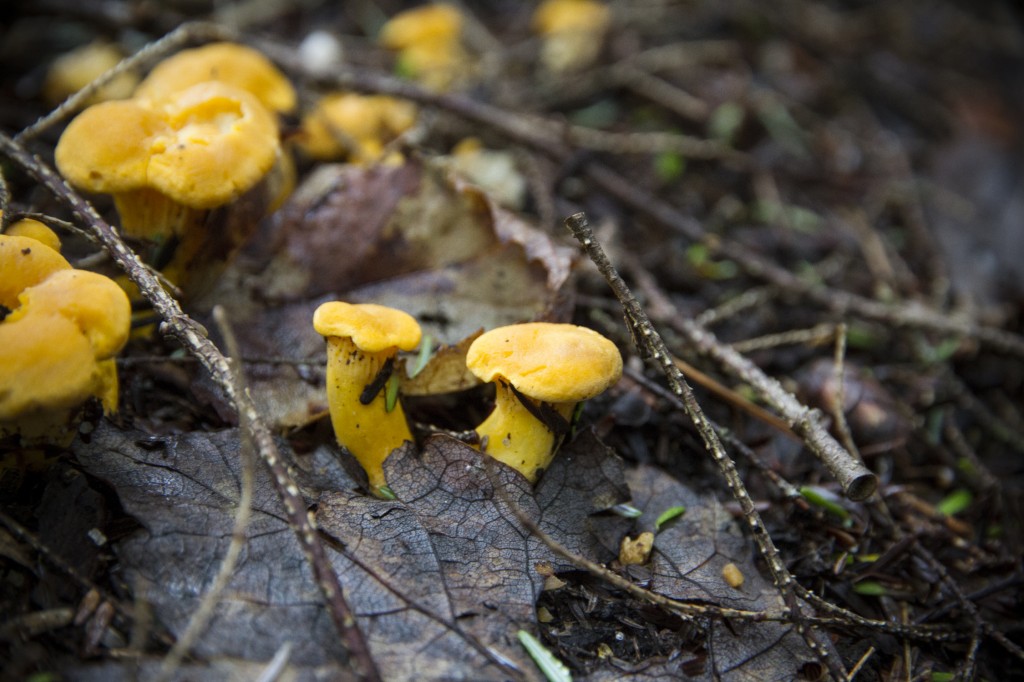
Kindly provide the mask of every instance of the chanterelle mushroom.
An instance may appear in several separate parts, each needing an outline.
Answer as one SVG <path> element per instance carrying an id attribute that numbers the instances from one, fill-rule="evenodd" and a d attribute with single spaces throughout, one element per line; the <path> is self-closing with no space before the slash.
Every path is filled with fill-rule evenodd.
<path id="1" fill-rule="evenodd" d="M 283 73 L 261 53 L 244 45 L 222 42 L 181 51 L 158 64 L 137 88 L 133 96 L 138 99 L 159 99 L 167 97 L 169 93 L 183 90 L 202 82 L 217 81 L 243 89 L 257 97 L 264 106 L 273 112 L 288 113 L 295 108 L 297 98 L 294 88 Z"/>
<path id="2" fill-rule="evenodd" d="M 281 192 L 278 174 L 270 172 L 282 166 L 276 118 L 250 92 L 219 82 L 208 81 L 168 95 L 165 99 L 106 102 L 86 109 L 68 125 L 55 150 L 57 168 L 72 185 L 88 191 L 112 194 L 126 235 L 156 241 L 174 240 L 178 244 L 165 275 L 179 283 L 190 270 L 201 270 L 200 265 L 227 259 L 255 227 L 256 221 Z M 254 203 L 246 218 L 206 225 L 211 210 L 235 201 L 244 195 Z M 258 184 L 267 191 L 253 194 Z"/>
<path id="3" fill-rule="evenodd" d="M 482 380 L 495 383 L 497 392 L 494 410 L 476 429 L 484 452 L 518 471 L 533 483 L 547 467 L 578 402 L 596 396 L 618 381 L 622 371 L 621 354 L 613 343 L 595 331 L 574 325 L 536 322 L 500 327 L 483 334 L 472 343 L 467 354 L 467 367 Z"/>
<path id="4" fill-rule="evenodd" d="M 328 403 L 336 438 L 359 462 L 368 475 L 370 490 L 377 496 L 390 497 L 382 465 L 388 455 L 412 437 L 401 403 L 388 404 L 384 389 L 398 351 L 410 351 L 419 344 L 421 333 L 419 325 L 413 317 L 399 310 L 374 304 L 351 304 L 343 302 L 327 302 L 316 309 L 313 320 L 316 331 L 327 338 L 328 350 L 327 381 Z"/>
<path id="5" fill-rule="evenodd" d="M 95 273 L 72 269 L 58 253 L 30 237 L 0 235 L 0 302 L 6 314 L 0 321 L 0 437 L 16 436 L 22 445 L 46 442 L 66 445 L 73 437 L 76 418 L 83 403 L 90 397 L 98 397 L 107 413 L 116 411 L 118 387 L 114 357 L 128 339 L 131 308 L 126 295 L 112 280 Z"/>
<path id="6" fill-rule="evenodd" d="M 379 40 L 384 46 L 399 52 L 398 65 L 400 70 L 417 79 L 428 88 L 439 91 L 448 90 L 466 75 L 471 61 L 462 46 L 461 39 L 463 19 L 459 8 L 445 2 L 420 6 L 401 12 L 390 19 L 381 29 Z"/>

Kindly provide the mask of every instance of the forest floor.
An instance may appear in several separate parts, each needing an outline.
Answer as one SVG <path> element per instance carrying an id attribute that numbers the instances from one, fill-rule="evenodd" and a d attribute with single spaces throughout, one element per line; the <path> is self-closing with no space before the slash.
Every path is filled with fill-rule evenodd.
<path id="1" fill-rule="evenodd" d="M 562 679 L 881 680 L 1024 679 L 1024 18 L 1014 3 L 615 1 L 604 31 L 578 33 L 560 48 L 578 63 L 560 70 L 531 21 L 535 2 L 455 3 L 463 21 L 450 71 L 433 78 L 379 43 L 380 27 L 411 4 L 385 0 L 215 3 L 41 0 L 9 3 L 0 12 L 0 132 L 6 220 L 30 212 L 56 227 L 72 265 L 136 281 L 135 332 L 117 361 L 121 399 L 116 415 L 88 406 L 73 443 L 31 449 L 0 440 L 0 679 L 96 679 Z M 94 40 L 115 44 L 140 76 L 178 50 L 223 40 L 245 43 L 269 57 L 298 91 L 298 107 L 282 116 L 282 148 L 295 159 L 297 190 L 235 249 L 213 247 L 189 264 L 203 284 L 194 291 L 160 287 L 151 271 L 126 258 L 111 197 L 85 194 L 98 213 L 85 215 L 72 189 L 47 181 L 59 135 L 81 107 L 59 107 L 44 85 L 55 58 Z M 481 456 L 468 433 L 487 415 L 494 393 L 464 371 L 465 349 L 481 330 L 532 319 L 577 323 L 609 337 L 623 354 L 623 377 L 589 402 L 537 485 Z M 317 305 L 333 299 L 387 304 L 414 314 L 437 352 L 403 356 L 402 399 L 417 442 L 396 449 L 383 467 L 395 500 L 371 498 L 362 472 L 337 445 L 326 413 L 324 342 L 310 323 Z M 309 114 L 323 95 L 340 91 L 392 96 L 415 104 L 415 123 L 384 138 L 384 161 L 316 159 L 302 147 Z M 559 664 L 542 664 L 521 642 L 531 637 Z M 128 238 L 128 247 L 152 260 L 152 244 Z"/>

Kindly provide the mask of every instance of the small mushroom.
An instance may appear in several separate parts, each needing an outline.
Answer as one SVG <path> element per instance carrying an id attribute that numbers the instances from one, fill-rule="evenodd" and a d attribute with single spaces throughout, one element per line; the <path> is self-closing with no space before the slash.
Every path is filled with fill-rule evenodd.
<path id="1" fill-rule="evenodd" d="M 57 58 L 51 65 L 47 73 L 43 88 L 44 97 L 52 104 L 58 104 L 71 94 L 75 93 L 89 85 L 97 78 L 116 66 L 124 56 L 116 46 L 102 42 L 94 42 L 75 49 Z M 121 73 L 90 96 L 86 103 L 91 104 L 109 100 L 124 99 L 130 97 L 139 80 L 138 75 L 129 70 Z"/>
<path id="2" fill-rule="evenodd" d="M 398 51 L 398 68 L 430 89 L 441 91 L 448 90 L 465 76 L 470 62 L 461 43 L 463 17 L 458 8 L 448 3 L 436 3 L 413 8 L 399 13 L 389 20 L 381 29 L 379 40 L 385 47 Z"/>
<path id="3" fill-rule="evenodd" d="M 0 303 L 7 312 L 0 322 L 0 438 L 14 436 L 23 445 L 42 443 L 68 444 L 75 434 L 74 427 L 83 404 L 91 397 L 98 397 L 106 413 L 116 412 L 118 388 L 114 357 L 127 341 L 130 323 L 130 305 L 126 295 L 112 280 L 95 273 L 72 269 L 59 254 L 33 238 L 0 234 Z"/>
<path id="4" fill-rule="evenodd" d="M 351 93 L 332 93 L 322 98 L 311 113 L 303 118 L 297 142 L 302 150 L 313 159 L 328 160 L 347 158 L 354 163 L 372 163 L 381 159 L 386 144 L 411 127 L 416 121 L 416 108 L 412 103 L 386 96 L 362 95 Z"/>
<path id="5" fill-rule="evenodd" d="M 295 108 L 297 98 L 294 88 L 283 73 L 261 53 L 244 45 L 222 42 L 181 51 L 158 64 L 138 86 L 133 96 L 137 99 L 163 99 L 172 93 L 182 91 L 202 82 L 217 81 L 242 89 L 257 97 L 266 108 L 276 113 L 289 113 Z"/>
<path id="6" fill-rule="evenodd" d="M 533 29 L 544 38 L 541 47 L 541 62 L 548 71 L 558 74 L 582 69 L 593 63 L 599 55 L 604 37 L 610 23 L 610 10 L 608 6 L 595 0 L 546 0 L 537 7 L 532 19 Z"/>
<path id="7" fill-rule="evenodd" d="M 535 482 L 552 459 L 556 448 L 565 434 L 577 403 L 599 394 L 618 381 L 622 371 L 621 354 L 613 343 L 595 331 L 574 325 L 537 322 L 500 327 L 483 334 L 472 343 L 467 354 L 467 366 L 479 379 L 496 384 L 495 408 L 476 429 L 483 452 L 520 472 L 531 482 Z"/>
<path id="8" fill-rule="evenodd" d="M 54 231 L 43 223 L 37 220 L 29 218 L 24 218 L 11 223 L 4 233 L 11 236 L 18 236 L 29 237 L 41 242 L 54 251 L 59 252 L 61 245 L 60 239 Z"/>
<path id="9" fill-rule="evenodd" d="M 8 312 L 19 306 L 18 297 L 27 288 L 40 283 L 56 271 L 71 269 L 70 263 L 58 252 L 30 236 L 3 234 L 0 238 L 0 305 Z"/>
<path id="10" fill-rule="evenodd" d="M 172 257 L 153 258 L 172 281 L 180 282 L 192 276 L 201 282 L 205 265 L 229 259 L 288 184 L 283 176 L 276 118 L 251 93 L 220 82 L 210 81 L 189 87 L 163 100 L 131 100 L 101 103 L 85 110 L 69 124 L 56 146 L 55 159 L 59 170 L 70 183 L 86 191 L 112 194 L 126 235 L 154 242 L 158 254 L 170 244 Z M 211 219 L 211 211 L 235 202 L 235 214 Z"/>
<path id="11" fill-rule="evenodd" d="M 413 317 L 402 311 L 374 304 L 351 304 L 337 301 L 321 304 L 314 313 L 313 322 L 316 331 L 326 337 L 328 346 L 327 383 L 328 403 L 333 426 L 338 443 L 352 453 L 368 475 L 370 490 L 379 497 L 393 497 L 386 482 L 382 465 L 387 456 L 405 442 L 413 439 L 400 402 L 388 402 L 386 387 L 393 370 L 397 352 L 413 350 L 419 343 L 422 334 L 419 325 Z"/>

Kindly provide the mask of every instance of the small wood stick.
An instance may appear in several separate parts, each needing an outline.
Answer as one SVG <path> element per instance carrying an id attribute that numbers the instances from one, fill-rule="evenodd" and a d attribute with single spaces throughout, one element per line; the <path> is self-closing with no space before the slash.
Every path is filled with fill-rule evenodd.
<path id="1" fill-rule="evenodd" d="M 796 596 L 794 585 L 795 581 L 782 560 L 735 466 L 697 401 L 683 374 L 675 364 L 661 336 L 653 326 L 644 310 L 608 259 L 602 247 L 595 237 L 584 214 L 578 212 L 565 220 L 566 225 L 606 280 L 623 308 L 626 321 L 634 340 L 640 347 L 641 355 L 648 355 L 658 364 L 667 377 L 671 390 L 682 401 L 684 410 L 693 422 L 743 513 L 755 542 L 768 567 L 773 580 L 792 619 L 797 632 L 814 655 L 824 664 L 835 679 L 849 680 L 842 662 L 831 656 L 823 635 L 815 627 L 809 627 Z"/>
<path id="2" fill-rule="evenodd" d="M 248 393 L 237 391 L 229 361 L 208 338 L 204 328 L 183 312 L 178 302 L 165 291 L 152 273 L 123 241 L 113 227 L 106 223 L 91 205 L 75 191 L 52 169 L 7 135 L 0 133 L 0 153 L 20 166 L 70 208 L 91 230 L 116 263 L 124 270 L 163 319 L 160 331 L 174 337 L 201 362 L 248 425 L 256 450 L 271 471 L 273 481 L 286 513 L 286 517 L 311 565 L 313 574 L 348 653 L 355 677 L 366 682 L 378 682 L 381 678 L 356 619 L 343 594 L 340 583 L 307 513 L 306 505 L 280 454 L 271 432 L 261 417 Z"/>

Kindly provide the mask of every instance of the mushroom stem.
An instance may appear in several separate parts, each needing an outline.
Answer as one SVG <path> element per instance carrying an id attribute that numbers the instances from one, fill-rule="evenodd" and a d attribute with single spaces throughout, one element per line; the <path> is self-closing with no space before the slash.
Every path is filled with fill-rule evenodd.
<path id="1" fill-rule="evenodd" d="M 492 413 L 475 429 L 481 440 L 481 448 L 486 454 L 519 471 L 533 484 L 542 472 L 549 466 L 564 433 L 557 431 L 536 416 L 546 408 L 551 408 L 558 416 L 552 415 L 554 419 L 561 418 L 566 424 L 572 416 L 577 402 L 538 403 L 516 392 L 509 383 L 500 380 L 495 382 L 496 388 L 495 406 Z M 530 407 L 525 402 L 530 400 Z"/>
<path id="2" fill-rule="evenodd" d="M 368 475 L 370 488 L 377 496 L 387 496 L 386 482 L 382 465 L 387 456 L 407 440 L 413 440 L 401 403 L 397 402 L 388 411 L 384 383 L 377 378 L 398 352 L 394 347 L 378 352 L 371 352 L 359 349 L 349 337 L 328 336 L 328 349 L 327 382 L 328 402 L 333 426 L 337 439 L 357 460 Z M 381 389 L 374 392 L 365 390 L 373 384 Z"/>

